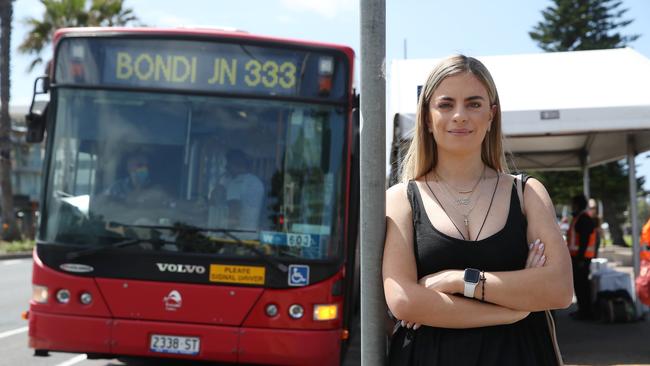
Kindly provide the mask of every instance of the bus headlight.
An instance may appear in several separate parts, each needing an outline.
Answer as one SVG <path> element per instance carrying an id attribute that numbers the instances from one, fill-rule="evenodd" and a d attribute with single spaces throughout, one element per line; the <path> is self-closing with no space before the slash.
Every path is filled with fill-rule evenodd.
<path id="1" fill-rule="evenodd" d="M 90 293 L 86 292 L 85 292 L 80 295 L 80 302 L 85 305 L 89 305 L 92 301 L 92 296 Z"/>
<path id="2" fill-rule="evenodd" d="M 70 291 L 66 289 L 59 289 L 56 294 L 56 298 L 59 303 L 66 304 L 69 302 L 70 298 Z"/>
<path id="3" fill-rule="evenodd" d="M 32 300 L 37 303 L 41 303 L 42 304 L 47 303 L 48 299 L 48 288 L 45 286 L 37 285 L 33 285 L 32 294 Z"/>
<path id="4" fill-rule="evenodd" d="M 338 308 L 336 304 L 318 304 L 314 306 L 313 318 L 317 321 L 321 321 L 332 320 L 337 318 Z"/>
<path id="5" fill-rule="evenodd" d="M 298 304 L 294 304 L 289 307 L 289 313 L 290 317 L 294 319 L 298 319 L 302 318 L 304 314 L 304 310 L 302 306 Z"/>

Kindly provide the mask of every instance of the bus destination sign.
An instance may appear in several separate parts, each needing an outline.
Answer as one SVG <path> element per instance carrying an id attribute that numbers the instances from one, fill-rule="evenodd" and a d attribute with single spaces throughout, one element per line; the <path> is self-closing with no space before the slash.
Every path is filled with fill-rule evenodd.
<path id="1" fill-rule="evenodd" d="M 129 49 L 116 47 L 107 49 L 104 71 L 104 82 L 108 84 L 123 84 L 143 86 L 182 88 L 198 88 L 206 90 L 226 90 L 231 89 L 257 91 L 267 90 L 281 94 L 293 94 L 296 86 L 297 61 L 287 57 L 267 55 L 256 58 L 243 54 L 222 55 L 205 53 L 178 52 L 162 50 Z"/>
<path id="2" fill-rule="evenodd" d="M 75 38 L 62 41 L 57 54 L 56 82 L 124 87 L 192 90 L 210 92 L 226 92 L 270 95 L 339 98 L 344 96 L 346 74 L 336 54 L 289 48 L 269 47 L 236 43 L 220 43 L 184 40 Z M 328 87 L 323 94 L 323 85 Z"/>

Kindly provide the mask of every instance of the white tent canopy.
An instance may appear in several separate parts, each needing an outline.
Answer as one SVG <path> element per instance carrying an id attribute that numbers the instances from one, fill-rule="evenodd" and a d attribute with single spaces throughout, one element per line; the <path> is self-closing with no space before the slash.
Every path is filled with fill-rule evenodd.
<path id="1" fill-rule="evenodd" d="M 585 192 L 588 196 L 588 167 L 627 157 L 634 177 L 634 154 L 650 149 L 650 60 L 631 48 L 620 49 L 499 56 L 478 57 L 490 71 L 497 86 L 502 108 L 502 117 L 506 151 L 512 154 L 514 170 L 540 169 L 585 169 Z M 387 129 L 387 141 L 398 142 L 409 139 L 413 132 L 419 85 L 423 85 L 429 73 L 439 60 L 435 59 L 395 60 L 391 67 L 389 97 L 389 125 Z M 638 275 L 638 240 L 639 226 L 636 220 L 636 199 L 631 199 L 635 248 L 635 268 Z M 636 197 L 635 179 L 630 179 L 630 197 Z M 400 156 L 393 144 L 393 159 Z"/>

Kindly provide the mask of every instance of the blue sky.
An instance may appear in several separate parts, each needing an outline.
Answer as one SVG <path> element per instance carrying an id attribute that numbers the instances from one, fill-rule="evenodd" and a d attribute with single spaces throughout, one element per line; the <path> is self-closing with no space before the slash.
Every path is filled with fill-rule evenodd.
<path id="1" fill-rule="evenodd" d="M 404 57 L 404 39 L 408 58 L 437 58 L 460 52 L 475 56 L 501 55 L 542 52 L 527 34 L 541 18 L 541 11 L 553 2 L 546 0 L 465 0 L 444 1 L 438 0 L 386 0 L 387 12 L 387 63 Z M 125 0 L 126 6 L 132 8 L 144 23 L 151 26 L 219 26 L 235 28 L 258 34 L 344 44 L 351 46 L 359 55 L 360 49 L 359 0 L 245 0 L 235 1 L 213 0 Z M 38 0 L 16 0 L 14 4 L 14 30 L 12 42 L 12 104 L 28 104 L 34 79 L 42 70 L 41 66 L 32 74 L 25 72 L 32 57 L 14 52 L 27 33 L 24 18 L 41 16 L 43 8 Z M 650 59 L 650 0 L 624 0 L 622 7 L 630 9 L 625 17 L 634 19 L 633 23 L 623 30 L 623 34 L 642 34 L 631 46 Z M 637 156 L 638 174 L 650 178 L 650 154 L 646 152 Z M 650 183 L 645 184 L 646 189 L 650 189 Z"/>

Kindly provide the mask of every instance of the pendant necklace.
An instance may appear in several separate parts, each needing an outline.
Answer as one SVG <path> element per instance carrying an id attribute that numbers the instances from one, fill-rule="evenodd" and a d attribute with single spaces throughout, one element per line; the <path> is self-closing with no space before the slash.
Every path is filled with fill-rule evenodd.
<path id="1" fill-rule="evenodd" d="M 429 183 L 428 174 L 425 177 L 425 183 L 436 201 L 461 236 L 463 240 L 469 240 L 469 213 L 466 217 L 464 214 L 464 221 L 468 235 L 468 238 L 466 238 L 462 231 L 461 231 L 447 211 L 442 203 L 434 192 Z M 499 183 L 500 177 L 500 173 L 496 171 L 496 182 L 490 201 L 488 208 L 485 215 L 481 226 L 474 240 L 474 241 L 478 241 L 480 235 L 489 215 L 495 196 Z M 478 197 L 475 203 L 471 209 L 475 208 Z"/>
<path id="2" fill-rule="evenodd" d="M 455 202 L 456 204 L 455 210 L 463 216 L 463 221 L 468 232 L 469 232 L 469 216 L 476 206 L 478 202 L 481 195 L 481 186 L 478 190 L 478 195 L 469 209 L 465 211 L 461 210 L 461 206 L 466 205 L 458 202 L 460 201 L 455 197 L 454 198 L 452 193 L 445 189 L 442 191 L 447 195 L 449 199 Z M 465 198 L 467 201 L 469 203 L 474 195 L 473 193 L 469 197 Z M 443 184 L 443 188 L 447 188 L 444 186 Z M 448 192 L 444 192 L 445 190 Z"/>
<path id="3" fill-rule="evenodd" d="M 443 178 L 438 173 L 434 171 L 434 175 L 436 179 L 440 181 L 450 197 L 454 201 L 457 206 L 466 206 L 470 203 L 475 191 L 479 184 L 485 177 L 486 165 L 484 165 L 483 171 L 473 186 L 470 190 L 460 190 L 455 187 L 451 187 L 451 185 Z M 453 192 L 458 192 L 458 194 L 471 194 L 467 197 L 459 197 Z"/>

